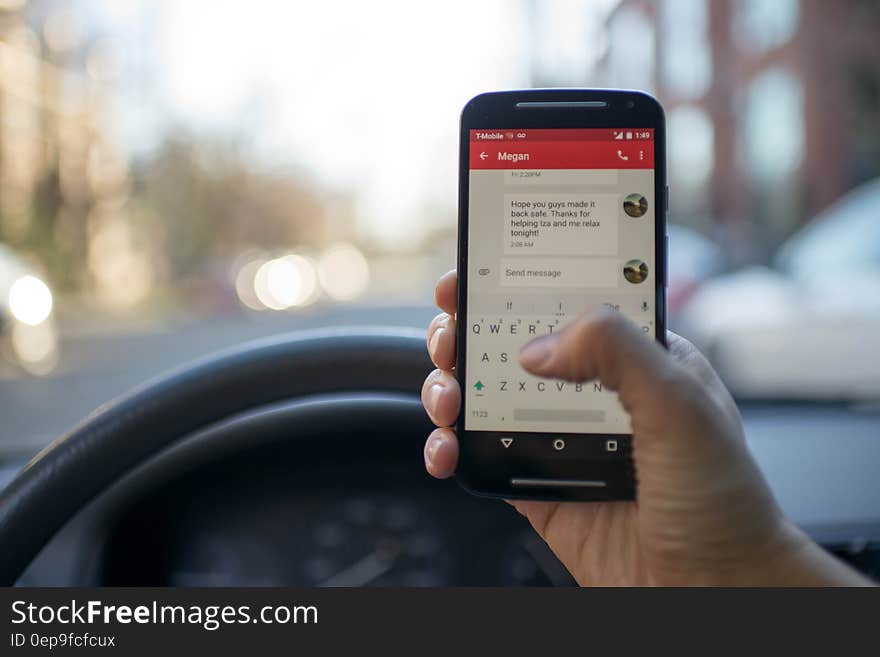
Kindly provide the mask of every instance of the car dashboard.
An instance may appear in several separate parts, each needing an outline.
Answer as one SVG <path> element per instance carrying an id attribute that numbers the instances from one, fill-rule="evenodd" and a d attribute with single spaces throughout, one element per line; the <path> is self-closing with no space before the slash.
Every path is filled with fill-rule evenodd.
<path id="1" fill-rule="evenodd" d="M 421 448 L 424 436 L 401 429 L 398 435 L 367 427 L 353 434 L 306 437 L 291 429 L 275 428 L 270 439 L 230 444 L 202 442 L 187 464 L 158 479 L 148 470 L 134 474 L 84 509 L 56 535 L 18 581 L 23 586 L 88 585 L 219 586 L 567 586 L 576 583 L 522 516 L 505 502 L 469 496 L 452 481 L 436 481 L 423 472 Z M 749 444 L 785 512 L 820 543 L 871 577 L 880 577 L 880 481 L 875 472 L 880 459 L 880 412 L 877 408 L 855 409 L 841 405 L 743 404 L 742 409 Z"/>
<path id="2" fill-rule="evenodd" d="M 390 586 L 493 585 L 555 585 L 572 583 L 571 577 L 517 513 L 501 501 L 465 499 L 453 482 L 432 482 L 393 464 L 361 463 L 342 469 L 327 463 L 299 472 L 258 459 L 249 468 L 227 463 L 210 474 L 213 483 L 183 481 L 133 511 L 115 529 L 108 544 L 101 581 L 107 585 L 144 584 L 179 586 Z"/>

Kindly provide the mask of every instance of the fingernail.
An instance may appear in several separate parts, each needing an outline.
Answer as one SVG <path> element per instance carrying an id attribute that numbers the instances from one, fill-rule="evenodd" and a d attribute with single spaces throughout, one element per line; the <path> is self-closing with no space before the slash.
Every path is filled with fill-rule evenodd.
<path id="1" fill-rule="evenodd" d="M 547 361 L 552 354 L 557 339 L 557 335 L 547 335 L 535 339 L 526 344 L 521 350 L 519 354 L 520 363 L 525 367 L 530 368 L 537 368 Z"/>
<path id="2" fill-rule="evenodd" d="M 443 385 L 434 383 L 429 389 L 426 395 L 426 406 L 429 411 L 433 413 L 435 410 L 441 395 L 444 389 Z"/>
<path id="3" fill-rule="evenodd" d="M 426 465 L 432 466 L 437 453 L 442 444 L 442 440 L 439 436 L 431 437 L 426 444 L 424 453 Z"/>
<path id="4" fill-rule="evenodd" d="M 429 345 L 429 349 L 432 356 L 436 353 L 437 347 L 439 343 L 441 333 L 444 329 L 440 327 L 437 327 L 431 337 Z"/>

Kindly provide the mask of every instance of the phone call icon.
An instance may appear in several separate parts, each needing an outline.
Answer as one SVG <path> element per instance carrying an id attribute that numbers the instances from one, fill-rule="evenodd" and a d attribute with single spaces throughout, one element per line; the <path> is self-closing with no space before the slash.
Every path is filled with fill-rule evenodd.
<path id="1" fill-rule="evenodd" d="M 624 161 L 628 161 L 629 157 L 628 156 L 623 154 L 622 150 L 618 149 L 617 151 L 617 155 L 620 159 Z"/>

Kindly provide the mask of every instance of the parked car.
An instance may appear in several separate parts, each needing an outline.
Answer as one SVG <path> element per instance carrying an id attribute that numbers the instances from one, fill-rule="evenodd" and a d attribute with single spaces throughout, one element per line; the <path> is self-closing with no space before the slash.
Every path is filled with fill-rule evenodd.
<path id="1" fill-rule="evenodd" d="M 695 292 L 706 282 L 726 269 L 727 263 L 724 253 L 720 246 L 695 230 L 681 225 L 671 224 L 667 227 L 668 237 L 668 273 L 667 306 L 673 327 L 677 317 L 684 309 Z"/>
<path id="2" fill-rule="evenodd" d="M 742 398 L 774 398 L 877 401 L 880 397 L 880 374 L 875 357 L 880 351 L 880 178 L 854 189 L 783 244 L 771 267 L 750 267 L 708 282 L 695 292 L 682 316 L 689 337 L 708 353 L 727 384 Z"/>

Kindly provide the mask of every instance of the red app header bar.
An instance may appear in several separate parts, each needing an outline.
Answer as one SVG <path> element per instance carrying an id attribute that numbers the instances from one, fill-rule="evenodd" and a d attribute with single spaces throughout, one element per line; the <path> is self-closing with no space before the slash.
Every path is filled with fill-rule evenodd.
<path id="1" fill-rule="evenodd" d="M 537 140 L 532 142 L 515 143 L 469 142 L 469 169 L 654 169 L 654 141 L 545 141 Z"/>
<path id="2" fill-rule="evenodd" d="M 609 129 L 579 128 L 577 129 L 474 129 L 470 131 L 470 141 L 483 143 L 490 142 L 555 141 L 616 141 L 621 142 L 634 140 L 639 141 L 653 141 L 653 129 L 647 128 L 615 128 Z"/>

